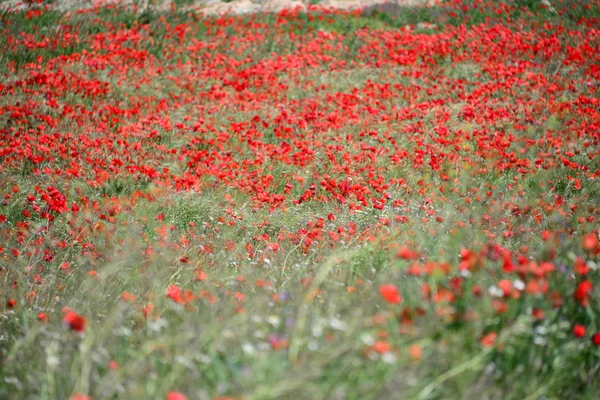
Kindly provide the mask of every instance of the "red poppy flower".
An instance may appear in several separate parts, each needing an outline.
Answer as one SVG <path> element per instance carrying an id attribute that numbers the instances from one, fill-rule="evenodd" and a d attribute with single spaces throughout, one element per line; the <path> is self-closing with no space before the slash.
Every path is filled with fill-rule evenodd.
<path id="1" fill-rule="evenodd" d="M 390 344 L 384 341 L 376 341 L 371 347 L 375 352 L 380 353 L 384 353 L 391 350 L 391 348 Z"/>
<path id="2" fill-rule="evenodd" d="M 171 391 L 173 392 L 167 392 L 166 396 L 166 400 L 187 400 L 187 397 L 183 394 L 179 392 Z"/>
<path id="3" fill-rule="evenodd" d="M 492 332 L 483 336 L 481 340 L 481 344 L 485 347 L 487 347 L 492 346 L 495 342 L 497 338 L 497 334 L 496 332 Z"/>
<path id="4" fill-rule="evenodd" d="M 586 331 L 586 327 L 582 325 L 578 324 L 576 324 L 573 328 L 573 334 L 577 337 L 581 337 L 585 336 Z"/>
<path id="5" fill-rule="evenodd" d="M 172 300 L 176 302 L 181 302 L 181 290 L 178 286 L 171 284 L 170 284 L 167 289 L 166 295 Z"/>
<path id="6" fill-rule="evenodd" d="M 574 265 L 574 267 L 573 267 L 576 273 L 580 275 L 585 275 L 589 273 L 589 268 L 585 260 L 584 260 L 580 257 L 579 257 L 575 260 Z"/>
<path id="7" fill-rule="evenodd" d="M 577 301 L 583 306 L 587 306 L 593 287 L 591 281 L 585 280 L 580 283 L 575 291 L 574 295 Z"/>
<path id="8" fill-rule="evenodd" d="M 149 303 L 144 306 L 141 310 L 143 314 L 146 319 L 150 317 L 153 312 L 155 308 L 155 307 L 152 303 Z"/>
<path id="9" fill-rule="evenodd" d="M 136 300 L 136 296 L 128 292 L 123 292 L 121 296 L 121 299 L 126 302 L 132 302 Z"/>
<path id="10" fill-rule="evenodd" d="M 583 241 L 583 249 L 591 253 L 596 253 L 599 249 L 600 251 L 598 237 L 597 235 L 593 233 L 589 233 L 584 236 Z"/>
<path id="11" fill-rule="evenodd" d="M 390 284 L 380 285 L 379 290 L 380 294 L 388 303 L 395 304 L 402 302 L 403 299 L 398 290 L 395 286 Z"/>
<path id="12" fill-rule="evenodd" d="M 70 397 L 69 396 L 69 400 L 92 400 L 92 397 L 82 394 L 78 393 L 76 394 L 75 394 Z"/>
<path id="13" fill-rule="evenodd" d="M 44 323 L 47 323 L 49 319 L 46 313 L 43 312 L 39 312 L 37 316 L 37 320 Z"/>
<path id="14" fill-rule="evenodd" d="M 69 311 L 64 314 L 63 320 L 69 327 L 71 329 L 77 332 L 84 332 L 86 323 L 86 318 L 72 311 Z"/>

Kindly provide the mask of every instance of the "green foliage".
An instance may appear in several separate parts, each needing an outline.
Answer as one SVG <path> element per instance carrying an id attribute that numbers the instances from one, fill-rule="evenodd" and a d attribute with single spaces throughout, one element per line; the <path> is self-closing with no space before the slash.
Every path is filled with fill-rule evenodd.
<path id="1" fill-rule="evenodd" d="M 240 110 L 228 103 L 204 113 L 212 104 L 194 96 L 218 84 L 225 99 L 247 94 L 231 87 L 232 76 L 205 79 L 191 89 L 175 79 L 185 68 L 194 69 L 204 55 L 228 54 L 230 64 L 246 60 L 249 71 L 272 53 L 283 58 L 297 49 L 293 24 L 279 27 L 280 33 L 232 55 L 231 44 L 241 33 L 232 25 L 253 22 L 266 31 L 277 22 L 277 15 L 233 17 L 214 30 L 190 13 L 146 11 L 135 13 L 130 8 L 100 8 L 93 13 L 68 15 L 49 10 L 32 19 L 25 11 L 1 14 L 0 73 L 13 83 L 31 62 L 44 67 L 50 60 L 91 49 L 91 39 L 44 47 L 10 47 L 11 37 L 28 34 L 36 41 L 70 31 L 82 38 L 139 28 L 140 45 L 125 42 L 125 49 L 144 51 L 163 66 L 154 78 L 137 87 L 147 71 L 142 68 L 128 70 L 124 84 L 112 75 L 114 65 L 85 76 L 108 84 L 111 92 L 96 99 L 121 111 L 130 109 L 136 98 L 155 103 L 178 97 L 180 112 L 169 114 L 169 128 L 145 121 L 132 127 L 128 118 L 91 119 L 84 134 L 124 147 L 147 146 L 157 159 L 170 151 L 182 156 L 177 165 L 155 165 L 135 150 L 120 160 L 127 167 L 152 166 L 168 181 L 170 175 L 205 167 L 183 153 L 192 147 L 208 159 L 220 142 L 233 146 L 227 157 L 237 167 L 246 167 L 228 187 L 216 168 L 205 174 L 197 189 L 186 191 L 156 186 L 150 178 L 115 173 L 99 185 L 87 185 L 97 171 L 90 167 L 75 184 L 64 178 L 69 159 L 56 160 L 54 176 L 30 155 L 19 164 L 6 158 L 0 171 L 2 196 L 1 254 L 9 254 L 0 266 L 0 295 L 16 300 L 16 306 L 0 306 L 0 398 L 66 399 L 75 393 L 92 393 L 95 400 L 161 398 L 175 388 L 194 400 L 236 395 L 251 399 L 285 398 L 294 399 L 335 398 L 353 399 L 436 398 L 593 398 L 600 388 L 600 348 L 573 336 L 573 320 L 598 328 L 598 289 L 585 307 L 576 301 L 571 290 L 580 277 L 572 271 L 583 237 L 576 219 L 591 216 L 600 194 L 591 174 L 598 165 L 583 152 L 573 159 L 590 170 L 579 189 L 562 164 L 526 176 L 515 170 L 500 170 L 494 159 L 462 162 L 481 148 L 475 133 L 483 128 L 463 114 L 464 99 L 491 81 L 490 72 L 468 59 L 456 64 L 448 55 L 437 58 L 432 68 L 451 83 L 432 84 L 427 77 L 413 77 L 406 66 L 360 67 L 326 71 L 318 59 L 303 79 L 276 79 L 260 89 L 267 98 L 276 84 L 286 83 L 276 99 L 258 100 L 250 110 Z M 373 103 L 367 98 L 359 111 L 366 122 L 321 132 L 313 141 L 341 139 L 357 145 L 330 151 L 334 161 L 357 158 L 351 168 L 360 169 L 375 163 L 392 180 L 406 180 L 407 189 L 396 183 L 381 191 L 403 205 L 351 210 L 341 201 L 296 201 L 313 184 L 323 193 L 320 180 L 330 160 L 321 147 L 312 166 L 297 168 L 278 159 L 282 142 L 291 143 L 306 129 L 294 125 L 289 137 L 278 135 L 273 126 L 255 125 L 261 140 L 260 157 L 245 158 L 253 150 L 247 137 L 218 135 L 236 123 L 279 115 L 278 103 L 286 99 L 299 108 L 318 100 L 327 105 L 381 80 L 403 92 L 419 86 L 414 98 L 394 98 L 386 107 L 409 112 L 427 100 L 427 113 L 418 121 L 429 141 L 441 124 L 472 136 L 453 146 L 457 159 L 441 164 L 439 173 L 419 168 L 402 158 L 392 164 L 390 157 L 398 148 L 414 154 L 423 147 L 411 138 L 411 121 L 381 121 L 364 110 Z M 563 15 L 541 8 L 539 0 L 504 1 L 513 8 L 503 16 L 464 0 L 465 9 L 453 9 L 451 4 L 428 8 L 375 8 L 355 17 L 330 13 L 318 19 L 303 13 L 296 18 L 307 32 L 336 32 L 339 60 L 351 64 L 368 44 L 360 34 L 370 30 L 396 31 L 409 25 L 425 38 L 449 24 L 464 26 L 533 18 L 526 29 L 544 22 L 577 26 L 582 15 L 593 19 L 597 9 L 585 10 L 585 4 L 565 2 Z M 561 270 L 547 284 L 565 297 L 555 308 L 546 296 L 494 296 L 509 305 L 501 314 L 492 298 L 475 290 L 493 290 L 501 280 L 524 284 L 503 270 L 501 257 L 487 247 L 491 240 L 528 262 L 550 260 Z M 570 127 L 566 119 L 550 113 L 522 128 L 500 121 L 497 133 L 532 138 L 531 146 L 511 143 L 502 150 L 535 164 L 548 133 L 559 133 Z M 53 185 L 83 207 L 80 211 L 52 212 L 51 218 L 40 216 L 49 206 L 31 193 Z M 85 131 L 59 113 L 68 105 L 94 109 L 96 100 L 68 92 L 57 109 L 43 112 L 58 121 L 58 130 Z M 171 56 L 178 47 L 171 28 L 188 23 L 187 40 L 200 45 L 227 38 L 215 47 Z M 257 202 L 253 192 L 261 177 L 273 179 L 265 194 L 290 193 L 286 203 L 278 207 Z M 539 59 L 534 71 L 549 80 L 578 73 Z M 63 321 L 66 306 L 87 317 L 85 333 L 74 332 Z M 390 282 L 397 286 L 404 298 L 402 304 L 385 304 L 377 288 Z M 461 272 L 462 248 L 480 251 L 481 265 Z M 0 107 L 12 106 L 35 96 L 19 92 L 0 99 Z M 436 290 L 465 294 L 454 301 L 427 299 Z M 560 201 L 576 202 L 568 219 L 551 205 Z M 382 155 L 376 160 L 358 158 L 364 148 L 377 145 Z M 24 131 L 38 133 L 40 110 L 34 109 Z M 427 274 L 408 273 L 411 267 L 449 265 Z M 12 139 L 11 116 L 6 112 L 2 140 Z M 482 346 L 481 339 L 491 332 L 499 332 L 493 347 Z M 329 176 L 340 183 L 350 174 L 339 168 Z M 434 106 L 440 96 L 454 100 L 445 110 Z M 450 278 L 465 278 L 460 290 L 451 291 Z M 578 93 L 567 93 L 561 103 L 577 102 Z M 397 132 L 394 144 L 381 138 L 384 132 Z M 599 271 L 593 261 L 589 279 L 597 283 Z M 417 252 L 409 257 L 396 255 L 403 246 Z M 169 294 L 172 285 L 182 291 L 183 300 Z M 532 316 L 535 308 L 546 310 L 543 320 Z M 182 133 L 198 122 L 192 139 Z M 538 233 L 545 230 L 557 235 L 543 240 Z M 516 99 L 525 89 L 514 87 L 511 96 Z M 110 161 L 96 155 L 87 163 Z M 69 158 L 87 157 L 68 149 Z M 212 125 L 198 121 L 207 114 Z M 430 205 L 432 196 L 445 199 Z M 125 127 L 136 134 L 125 138 Z M 47 325 L 37 313 L 47 313 Z M 353 194 L 343 201 L 358 201 Z"/>

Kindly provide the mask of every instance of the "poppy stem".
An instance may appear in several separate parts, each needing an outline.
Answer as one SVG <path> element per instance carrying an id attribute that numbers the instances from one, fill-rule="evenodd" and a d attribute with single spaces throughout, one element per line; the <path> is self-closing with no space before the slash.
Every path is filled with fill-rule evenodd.
<path id="1" fill-rule="evenodd" d="M 459 375 L 464 372 L 477 367 L 482 360 L 490 353 L 491 349 L 486 349 L 475 357 L 451 369 L 445 373 L 437 377 L 434 381 L 429 384 L 418 394 L 417 399 L 423 399 L 428 398 L 431 393 L 438 387 L 448 380 L 453 378 Z"/>
<path id="2" fill-rule="evenodd" d="M 332 256 L 321 265 L 316 274 L 313 281 L 298 308 L 296 315 L 296 322 L 294 326 L 290 340 L 288 359 L 291 364 L 295 365 L 297 362 L 300 346 L 302 341 L 301 337 L 304 330 L 309 309 L 316 296 L 315 295 L 316 292 L 327 277 L 331 269 L 334 265 L 339 264 L 342 260 L 351 258 L 356 251 L 353 251 L 343 259 L 337 256 Z"/>

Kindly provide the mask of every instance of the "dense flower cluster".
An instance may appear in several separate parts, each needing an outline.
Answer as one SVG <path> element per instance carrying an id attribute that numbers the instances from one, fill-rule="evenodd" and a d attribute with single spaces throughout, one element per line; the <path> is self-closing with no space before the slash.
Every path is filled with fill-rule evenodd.
<path id="1" fill-rule="evenodd" d="M 133 326 L 148 326 L 135 334 L 159 333 L 166 321 L 193 320 L 198 310 L 210 309 L 219 322 L 228 303 L 237 315 L 245 314 L 253 298 L 265 298 L 283 317 L 259 317 L 273 331 L 255 337 L 270 351 L 289 353 L 290 366 L 302 361 L 298 348 L 325 345 L 301 340 L 309 304 L 342 304 L 364 295 L 371 303 L 359 317 L 369 320 L 362 327 L 375 335 L 362 338 L 361 358 L 392 364 L 404 351 L 414 363 L 431 356 L 421 336 L 429 335 L 443 347 L 452 340 L 453 330 L 463 327 L 466 347 L 494 353 L 494 368 L 510 370 L 515 355 L 534 345 L 568 349 L 574 339 L 584 368 L 597 368 L 600 343 L 599 307 L 600 119 L 600 31 L 591 17 L 571 25 L 510 19 L 516 9 L 500 3 L 450 1 L 446 5 L 445 22 L 463 18 L 465 23 L 425 27 L 343 29 L 343 24 L 363 17 L 361 13 L 313 9 L 308 14 L 289 9 L 275 15 L 200 17 L 194 13 L 171 20 L 161 15 L 150 23 L 103 20 L 102 11 L 114 17 L 120 9 L 86 9 L 64 15 L 53 34 L 35 27 L 21 31 L 9 17 L 3 19 L 2 40 L 7 59 L 0 88 L 0 265 L 2 316 L 22 315 L 23 326 L 9 334 L 19 337 L 34 323 L 42 333 L 61 324 L 60 334 L 85 337 L 93 326 L 121 319 L 133 322 L 105 330 L 127 337 Z M 337 316 L 331 319 L 329 337 L 315 321 L 311 333 L 327 344 L 335 343 L 335 333 L 351 329 Z M 97 369 L 116 388 L 118 364 L 100 350 L 92 356 L 112 367 Z M 199 211 L 188 212 L 172 198 L 211 200 Z M 471 21 L 487 7 L 504 18 L 504 24 Z M 22 18 L 42 22 L 52 11 L 35 8 Z M 148 271 L 156 260 L 169 260 L 161 277 Z M 342 293 L 325 291 L 325 277 L 343 287 Z M 330 260 L 330 255 L 358 249 L 367 253 Z M 283 290 L 291 279 L 298 280 L 295 295 Z M 254 354 L 254 345 L 235 343 L 246 354 Z M 169 391 L 166 399 L 186 399 L 184 393 Z M 152 342 L 142 350 L 150 354 L 163 345 Z M 1 345 L 0 357 L 15 357 L 14 353 Z M 550 352 L 541 352 L 540 364 L 552 361 Z M 84 303 L 89 292 L 98 309 Z M 116 292 L 99 294 L 96 286 Z M 298 302 L 291 318 L 290 302 Z"/>

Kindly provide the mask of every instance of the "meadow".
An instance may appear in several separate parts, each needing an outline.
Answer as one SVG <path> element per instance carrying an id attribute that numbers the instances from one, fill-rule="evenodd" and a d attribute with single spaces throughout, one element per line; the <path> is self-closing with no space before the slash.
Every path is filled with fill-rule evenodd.
<path id="1" fill-rule="evenodd" d="M 177 5 L 165 12 L 115 5 L 59 12 L 40 0 L 25 9 L 0 13 L 0 399 L 215 399 L 594 399 L 600 391 L 600 161 L 600 1 L 450 0 L 433 7 L 400 8 L 392 12 L 327 10 L 319 7 L 246 15 L 206 16 Z"/>

